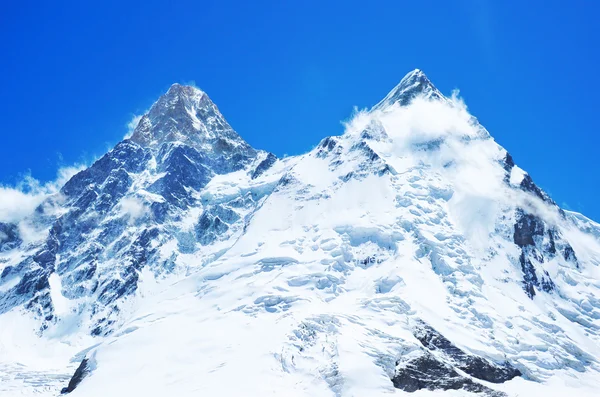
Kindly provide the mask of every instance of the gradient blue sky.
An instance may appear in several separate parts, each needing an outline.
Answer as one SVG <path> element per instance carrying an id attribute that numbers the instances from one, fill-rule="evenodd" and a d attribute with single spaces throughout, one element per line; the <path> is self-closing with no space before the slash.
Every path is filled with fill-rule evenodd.
<path id="1" fill-rule="evenodd" d="M 27 173 L 42 181 L 54 180 L 58 167 L 90 162 L 121 140 L 133 115 L 141 113 L 174 82 L 193 82 L 209 94 L 233 127 L 253 146 L 282 155 L 306 152 L 324 137 L 344 131 L 340 121 L 350 117 L 353 107 L 369 107 L 387 94 L 410 69 L 421 68 L 445 95 L 458 88 L 470 109 L 515 159 L 560 204 L 599 220 L 598 111 L 600 86 L 599 67 L 600 29 L 597 24 L 600 6 L 596 1 L 400 1 L 291 2 L 187 1 L 99 2 L 36 2 L 26 1 L 4 1 L 0 7 L 1 63 L 0 90 L 0 185 L 16 185 Z"/>

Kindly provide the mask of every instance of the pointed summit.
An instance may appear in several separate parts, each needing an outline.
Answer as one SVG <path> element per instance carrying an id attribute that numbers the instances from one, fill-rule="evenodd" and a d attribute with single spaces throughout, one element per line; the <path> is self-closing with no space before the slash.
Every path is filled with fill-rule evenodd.
<path id="1" fill-rule="evenodd" d="M 165 94 L 161 96 L 141 119 L 130 139 L 134 142 L 146 147 L 155 147 L 167 142 L 180 142 L 204 150 L 213 150 L 216 142 L 221 146 L 225 145 L 229 147 L 250 147 L 247 143 L 234 131 L 205 92 L 195 87 L 187 85 L 173 84 Z"/>
<path id="2" fill-rule="evenodd" d="M 432 99 L 442 99 L 443 95 L 435 87 L 427 77 L 423 71 L 419 69 L 414 69 L 414 70 L 405 75 L 398 85 L 381 101 L 372 108 L 372 110 L 381 110 L 397 103 L 401 106 L 407 106 L 417 95 L 422 95 L 427 98 Z"/>

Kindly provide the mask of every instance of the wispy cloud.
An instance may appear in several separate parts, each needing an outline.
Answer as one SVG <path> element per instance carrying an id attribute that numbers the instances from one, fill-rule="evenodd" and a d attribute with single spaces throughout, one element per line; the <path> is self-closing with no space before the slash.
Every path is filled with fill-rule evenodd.
<path id="1" fill-rule="evenodd" d="M 475 248 L 485 250 L 489 242 L 488 235 L 494 231 L 498 221 L 503 215 L 502 209 L 520 207 L 538 216 L 550 224 L 559 224 L 561 220 L 557 209 L 531 194 L 504 183 L 506 173 L 501 162 L 507 154 L 470 115 L 464 102 L 456 92 L 445 101 L 431 101 L 425 98 L 418 97 L 408 106 L 395 105 L 387 109 L 371 112 L 364 110 L 355 112 L 354 116 L 345 124 L 345 134 L 360 135 L 367 127 L 382 126 L 390 139 L 371 143 L 375 149 L 391 155 L 387 161 L 397 169 L 414 167 L 431 169 L 434 175 L 439 175 L 439 189 L 447 196 L 449 214 Z"/>
<path id="2" fill-rule="evenodd" d="M 195 80 L 190 80 L 188 81 L 184 81 L 181 83 L 182 85 L 191 86 L 199 89 L 199 88 L 196 83 Z"/>
<path id="3" fill-rule="evenodd" d="M 130 223 L 133 223 L 147 214 L 148 210 L 141 199 L 134 197 L 125 197 L 120 201 L 119 206 L 120 210 L 123 215 L 128 217 Z"/>
<path id="4" fill-rule="evenodd" d="M 142 114 L 138 115 L 137 114 L 133 114 L 131 119 L 130 120 L 126 125 L 127 129 L 127 132 L 123 139 L 127 139 L 130 138 L 140 121 L 143 116 Z"/>
<path id="5" fill-rule="evenodd" d="M 14 186 L 0 185 L 0 222 L 7 222 L 16 223 L 22 220 L 33 212 L 37 206 L 41 204 L 47 197 L 58 192 L 63 185 L 76 173 L 83 169 L 83 165 L 62 167 L 58 170 L 57 175 L 55 180 L 44 183 L 42 183 L 29 175 L 25 177 Z"/>

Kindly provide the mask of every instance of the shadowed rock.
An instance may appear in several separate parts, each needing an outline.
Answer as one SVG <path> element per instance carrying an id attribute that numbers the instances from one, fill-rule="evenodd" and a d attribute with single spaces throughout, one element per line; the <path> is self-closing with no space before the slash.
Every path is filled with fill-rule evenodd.
<path id="1" fill-rule="evenodd" d="M 484 380 L 493 383 L 502 383 L 521 375 L 520 371 L 507 362 L 500 364 L 494 363 L 486 359 L 464 352 L 437 331 L 425 323 L 421 323 L 417 328 L 415 332 L 415 337 L 420 341 L 423 346 L 431 351 L 438 351 L 442 352 L 450 358 L 457 368 L 478 379 Z"/>
<path id="2" fill-rule="evenodd" d="M 492 397 L 506 397 L 505 393 L 496 391 L 461 375 L 449 365 L 442 362 L 429 353 L 424 352 L 422 355 L 397 367 L 395 375 L 392 379 L 394 387 L 407 392 L 413 392 L 424 389 L 431 390 L 463 390 L 476 393 L 485 393 L 485 395 Z"/>
<path id="3" fill-rule="evenodd" d="M 259 164 L 254 171 L 251 176 L 252 179 L 255 179 L 261 175 L 267 170 L 273 166 L 273 164 L 277 161 L 277 157 L 271 153 L 268 153 L 267 157 L 262 161 Z"/>
<path id="4" fill-rule="evenodd" d="M 396 363 L 396 371 L 392 381 L 395 387 L 408 392 L 412 392 L 423 389 L 434 390 L 464 390 L 483 394 L 493 397 L 505 396 L 505 393 L 496 391 L 476 381 L 481 380 L 493 383 L 502 383 L 521 375 L 520 371 L 507 362 L 498 364 L 484 358 L 465 352 L 457 347 L 450 341 L 430 326 L 421 321 L 415 327 L 414 335 L 425 348 L 403 361 L 401 360 Z M 463 372 L 469 376 L 462 375 Z"/>
<path id="5" fill-rule="evenodd" d="M 90 369 L 88 365 L 89 361 L 86 357 L 81 362 L 79 366 L 70 380 L 67 386 L 61 390 L 61 394 L 67 394 L 72 392 L 89 373 Z"/>
<path id="6" fill-rule="evenodd" d="M 19 235 L 18 225 L 9 223 L 4 223 L 0 222 L 0 252 L 8 251 L 19 246 L 22 241 Z"/>

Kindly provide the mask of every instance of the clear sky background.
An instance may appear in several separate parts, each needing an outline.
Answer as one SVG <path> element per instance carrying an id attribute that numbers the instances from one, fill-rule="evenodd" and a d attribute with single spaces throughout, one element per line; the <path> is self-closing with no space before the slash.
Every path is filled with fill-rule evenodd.
<path id="1" fill-rule="evenodd" d="M 122 139 L 133 116 L 144 112 L 173 82 L 194 83 L 208 93 L 233 127 L 253 146 L 280 155 L 302 153 L 314 147 L 323 137 L 343 133 L 341 121 L 349 118 L 354 107 L 370 107 L 386 95 L 410 69 L 421 68 L 445 95 L 458 87 L 472 113 L 558 203 L 600 221 L 599 111 L 600 5 L 597 1 L 515 1 L 511 0 L 405 1 L 149 1 L 56 2 L 7 0 L 0 5 L 0 185 L 15 186 L 28 174 L 43 182 L 52 181 L 60 167 L 92 161 Z"/>

